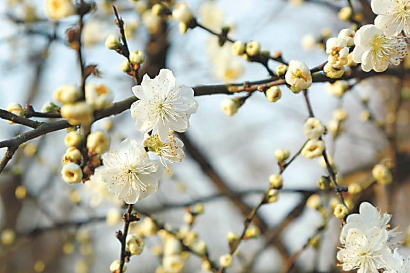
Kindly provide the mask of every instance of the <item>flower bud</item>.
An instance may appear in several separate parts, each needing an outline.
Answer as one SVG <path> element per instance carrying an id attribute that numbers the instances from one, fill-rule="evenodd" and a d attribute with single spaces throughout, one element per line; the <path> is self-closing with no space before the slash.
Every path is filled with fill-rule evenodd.
<path id="1" fill-rule="evenodd" d="M 344 7 L 339 10 L 338 15 L 339 19 L 342 21 L 347 21 L 351 18 L 352 14 L 352 9 L 348 6 L 346 7 Z"/>
<path id="2" fill-rule="evenodd" d="M 338 68 L 333 67 L 331 63 L 327 63 L 324 67 L 324 69 L 323 70 L 327 77 L 334 79 L 338 79 L 342 77 L 344 73 L 344 67 Z"/>
<path id="3" fill-rule="evenodd" d="M 131 254 L 132 255 L 140 255 L 143 251 L 145 244 L 142 239 L 141 237 L 136 234 L 128 234 L 126 238 L 126 241 L 127 249 Z"/>
<path id="4" fill-rule="evenodd" d="M 275 189 L 281 189 L 283 185 L 282 182 L 282 176 L 279 174 L 273 174 L 269 176 L 269 178 L 270 188 Z"/>
<path id="5" fill-rule="evenodd" d="M 275 150 L 275 157 L 278 162 L 284 162 L 286 160 L 290 157 L 290 152 L 288 150 L 284 149 L 279 149 Z"/>
<path id="6" fill-rule="evenodd" d="M 71 147 L 79 147 L 82 141 L 82 135 L 76 131 L 69 131 L 64 139 L 64 142 L 66 146 Z"/>
<path id="7" fill-rule="evenodd" d="M 256 238 L 260 236 L 261 232 L 259 228 L 255 226 L 252 226 L 248 228 L 245 233 L 245 238 L 248 239 Z"/>
<path id="8" fill-rule="evenodd" d="M 207 247 L 204 241 L 199 241 L 194 244 L 193 249 L 196 253 L 202 256 L 206 254 L 207 248 Z"/>
<path id="9" fill-rule="evenodd" d="M 222 101 L 221 105 L 221 109 L 225 115 L 229 116 L 233 116 L 237 111 L 239 108 L 239 104 L 236 100 L 228 98 L 223 101 Z"/>
<path id="10" fill-rule="evenodd" d="M 94 119 L 92 106 L 91 106 L 85 102 L 76 102 L 78 103 L 68 104 L 64 104 L 61 108 L 61 115 L 64 119 L 65 117 L 71 125 L 77 125 L 84 124 L 89 125 Z"/>
<path id="11" fill-rule="evenodd" d="M 308 139 L 317 139 L 325 132 L 325 128 L 317 118 L 315 118 L 311 117 L 306 120 L 303 126 L 303 131 L 305 135 Z"/>
<path id="12" fill-rule="evenodd" d="M 131 52 L 129 56 L 130 62 L 133 64 L 142 64 L 145 60 L 145 56 L 144 52 L 143 52 L 139 50 L 135 50 Z"/>
<path id="13" fill-rule="evenodd" d="M 318 210 L 322 205 L 321 199 L 319 195 L 317 194 L 313 194 L 307 199 L 306 204 L 306 206 L 311 209 Z"/>
<path id="14" fill-rule="evenodd" d="M 282 94 L 280 88 L 277 86 L 272 86 L 265 91 L 265 95 L 268 101 L 271 102 L 275 102 L 281 98 Z"/>
<path id="15" fill-rule="evenodd" d="M 348 214 L 349 213 L 348 209 L 345 205 L 341 204 L 337 204 L 335 207 L 333 214 L 337 217 L 336 218 L 340 219 L 344 219 Z"/>
<path id="16" fill-rule="evenodd" d="M 347 113 L 344 109 L 340 108 L 335 110 L 334 109 L 333 115 L 334 119 L 340 122 L 345 120 L 347 117 Z"/>
<path id="17" fill-rule="evenodd" d="M 71 0 L 46 0 L 45 5 L 46 9 L 46 13 L 49 18 L 53 20 L 58 20 L 69 16 L 75 14 L 76 10 L 76 8 L 74 5 Z"/>
<path id="18" fill-rule="evenodd" d="M 348 189 L 348 193 L 354 195 L 359 193 L 363 191 L 362 190 L 361 186 L 357 183 L 351 183 L 350 185 L 349 183 Z"/>
<path id="19" fill-rule="evenodd" d="M 392 175 L 390 171 L 386 166 L 381 164 L 376 164 L 372 170 L 372 175 L 375 180 L 380 184 L 383 185 L 387 185 L 391 184 L 392 180 L 393 180 Z"/>
<path id="20" fill-rule="evenodd" d="M 110 264 L 110 265 L 109 269 L 111 273 L 118 273 L 120 269 L 121 262 L 120 260 L 116 260 L 114 261 Z M 123 267 L 123 272 L 125 272 L 127 267 L 126 267 L 125 263 Z"/>
<path id="21" fill-rule="evenodd" d="M 192 19 L 194 18 L 194 16 L 187 3 L 185 2 L 181 2 L 176 4 L 174 9 L 172 12 L 172 17 L 176 20 L 180 22 L 182 22 L 186 24 Z"/>
<path id="22" fill-rule="evenodd" d="M 265 201 L 266 199 L 266 203 L 272 203 L 277 201 L 278 199 L 278 194 L 279 194 L 278 190 L 274 189 L 269 189 L 266 194 Z"/>
<path id="23" fill-rule="evenodd" d="M 101 130 L 98 130 L 88 135 L 87 139 L 87 143 L 86 145 L 88 150 L 94 153 L 101 154 L 102 154 L 109 150 L 110 144 L 110 137 L 106 132 Z"/>
<path id="24" fill-rule="evenodd" d="M 330 181 L 329 177 L 325 176 L 323 176 L 319 179 L 318 184 L 319 189 L 323 190 L 327 190 L 330 189 Z"/>
<path id="25" fill-rule="evenodd" d="M 312 158 L 321 156 L 325 148 L 324 142 L 322 140 L 312 139 L 308 141 L 303 148 L 301 154 L 307 158 L 311 159 Z"/>
<path id="26" fill-rule="evenodd" d="M 278 66 L 275 68 L 276 75 L 279 77 L 282 76 L 286 74 L 287 70 L 288 67 L 286 65 L 283 64 Z"/>
<path id="27" fill-rule="evenodd" d="M 351 29 L 343 29 L 339 32 L 338 37 L 338 38 L 342 38 L 342 39 L 346 40 L 348 46 L 350 47 L 354 45 L 354 41 L 355 31 Z"/>
<path id="28" fill-rule="evenodd" d="M 64 156 L 63 160 L 64 164 L 71 162 L 78 164 L 80 164 L 82 159 L 82 156 L 81 151 L 74 147 L 69 147 L 66 151 L 64 155 Z"/>
<path id="29" fill-rule="evenodd" d="M 169 237 L 165 240 L 164 245 L 164 247 L 163 252 L 164 250 L 164 255 L 169 255 L 180 254 L 182 251 L 182 246 L 180 241 L 174 237 Z"/>
<path id="30" fill-rule="evenodd" d="M 235 243 L 239 241 L 240 237 L 236 234 L 232 232 L 228 232 L 227 236 L 228 242 L 228 243 L 232 244 L 230 243 Z"/>
<path id="31" fill-rule="evenodd" d="M 60 109 L 61 108 L 52 102 L 45 102 L 42 107 L 41 112 L 45 113 L 49 113 L 58 114 Z"/>
<path id="32" fill-rule="evenodd" d="M 64 84 L 56 89 L 53 93 L 53 98 L 58 102 L 63 103 L 61 104 L 73 103 L 77 101 L 82 95 L 80 91 L 76 85 L 70 84 Z"/>
<path id="33" fill-rule="evenodd" d="M 110 50 L 115 50 L 119 48 L 121 44 L 119 39 L 116 35 L 112 35 L 112 34 L 108 36 L 107 37 L 105 41 L 105 46 Z"/>
<path id="34" fill-rule="evenodd" d="M 233 55 L 240 56 L 244 54 L 245 53 L 245 49 L 246 45 L 241 41 L 237 41 L 233 43 L 232 47 L 232 51 Z"/>
<path id="35" fill-rule="evenodd" d="M 7 105 L 6 111 L 7 111 L 13 114 L 21 117 L 24 116 L 24 110 L 20 104 L 16 103 L 11 103 Z M 9 124 L 13 124 L 13 122 L 12 121 L 8 121 Z"/>
<path id="36" fill-rule="evenodd" d="M 66 164 L 65 164 L 62 169 L 61 174 L 64 181 L 69 184 L 75 184 L 81 182 L 83 175 L 82 171 L 80 166 L 74 163 L 70 162 Z"/>
<path id="37" fill-rule="evenodd" d="M 247 55 L 250 56 L 255 56 L 259 54 L 260 52 L 260 43 L 256 41 L 252 41 L 246 44 L 246 48 L 245 50 Z"/>
<path id="38" fill-rule="evenodd" d="M 85 87 L 86 102 L 90 105 L 96 110 L 100 110 L 104 108 L 110 104 L 113 100 L 113 96 L 112 94 L 107 87 L 103 84 L 97 85 L 93 83 L 88 83 Z"/>
<path id="39" fill-rule="evenodd" d="M 124 60 L 121 65 L 120 67 L 123 72 L 126 73 L 130 72 L 132 70 L 131 67 L 130 62 L 128 60 Z"/>
<path id="40" fill-rule="evenodd" d="M 220 264 L 223 268 L 227 268 L 231 266 L 233 261 L 233 259 L 231 255 L 229 254 L 225 254 L 220 257 Z"/>

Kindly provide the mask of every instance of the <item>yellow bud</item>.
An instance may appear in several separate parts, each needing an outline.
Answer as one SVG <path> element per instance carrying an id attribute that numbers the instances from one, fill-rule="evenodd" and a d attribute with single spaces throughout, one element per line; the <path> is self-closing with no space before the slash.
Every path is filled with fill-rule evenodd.
<path id="1" fill-rule="evenodd" d="M 344 219 L 347 215 L 349 213 L 348 209 L 345 205 L 341 204 L 337 204 L 334 209 L 333 213 L 336 217 L 336 218 L 340 219 Z"/>

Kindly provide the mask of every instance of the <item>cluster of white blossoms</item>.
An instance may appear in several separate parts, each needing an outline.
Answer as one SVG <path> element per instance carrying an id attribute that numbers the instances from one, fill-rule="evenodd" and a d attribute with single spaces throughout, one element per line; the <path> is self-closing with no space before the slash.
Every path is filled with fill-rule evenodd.
<path id="1" fill-rule="evenodd" d="M 180 162 L 184 159 L 183 142 L 173 135 L 173 131 L 184 132 L 188 129 L 190 116 L 196 112 L 198 106 L 194 98 L 194 90 L 186 86 L 176 86 L 175 78 L 170 70 L 162 69 L 157 77 L 151 79 L 146 74 L 143 78 L 141 85 L 133 86 L 132 91 L 138 99 L 131 107 L 131 115 L 136 120 L 135 125 L 138 131 L 147 135 L 142 145 L 133 140 L 126 139 L 120 145 L 118 151 L 109 152 L 102 156 L 103 166 L 97 168 L 95 172 L 107 185 L 108 191 L 129 204 L 133 204 L 151 194 L 156 192 L 158 188 L 158 182 L 162 175 L 163 169 L 160 163 L 150 159 L 148 152 L 152 152 L 160 158 L 160 162 L 168 169 L 166 162 Z"/>
<path id="2" fill-rule="evenodd" d="M 337 258 L 341 263 L 343 270 L 348 271 L 357 269 L 359 273 L 365 273 L 380 272 L 379 269 L 384 272 L 399 273 L 410 272 L 410 262 L 409 258 L 404 258 L 398 254 L 397 249 L 392 249 L 392 240 L 397 234 L 396 229 L 389 229 L 391 216 L 386 213 L 382 214 L 373 206 L 369 203 L 365 202 L 360 205 L 359 214 L 352 214 L 348 216 L 346 222 L 341 231 L 340 240 L 343 246 L 337 253 Z"/>
<path id="3" fill-rule="evenodd" d="M 362 69 L 367 72 L 371 70 L 378 72 L 384 71 L 388 68 L 389 64 L 398 65 L 408 52 L 407 44 L 404 35 L 409 36 L 410 32 L 410 15 L 409 11 L 410 7 L 410 0 L 372 0 L 371 5 L 372 11 L 378 15 L 375 20 L 374 24 L 362 26 L 356 33 L 354 40 L 355 47 L 353 51 L 353 60 L 358 63 L 361 63 Z"/>
<path id="4" fill-rule="evenodd" d="M 326 45 L 326 52 L 328 55 L 328 61 L 324 68 L 325 75 L 331 78 L 339 78 L 343 76 L 344 72 L 344 66 L 348 64 L 349 49 L 348 47 L 353 45 L 353 38 L 355 34 L 354 30 L 346 29 L 342 29 L 339 34 L 338 37 L 334 37 L 327 40 Z"/>

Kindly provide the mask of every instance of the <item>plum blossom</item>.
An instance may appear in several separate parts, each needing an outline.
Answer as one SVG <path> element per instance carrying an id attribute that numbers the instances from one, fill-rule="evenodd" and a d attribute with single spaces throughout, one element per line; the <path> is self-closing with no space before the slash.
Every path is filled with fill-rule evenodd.
<path id="1" fill-rule="evenodd" d="M 290 85 L 291 90 L 295 93 L 297 93 L 304 89 L 305 89 L 309 88 L 312 84 L 312 79 L 310 71 L 308 67 L 304 62 L 296 60 L 292 60 L 289 62 L 289 66 L 285 76 L 286 83 Z"/>
<path id="2" fill-rule="evenodd" d="M 107 188 L 109 192 L 116 195 L 119 199 L 123 199 L 128 204 L 132 204 L 156 192 L 158 188 L 158 181 L 162 175 L 163 169 L 160 168 L 156 162 L 150 160 L 144 148 L 136 143 L 135 141 L 126 139 L 121 143 L 118 151 L 110 152 L 103 155 L 102 158 L 104 166 L 97 169 L 96 172 L 107 185 Z"/>
<path id="3" fill-rule="evenodd" d="M 163 141 L 160 140 L 158 135 L 154 134 L 155 135 L 147 135 L 144 141 L 143 145 L 148 148 L 148 151 L 153 152 L 159 156 L 162 164 L 167 168 L 168 167 L 165 161 L 166 160 L 172 163 L 178 162 L 182 161 L 185 155 L 182 149 L 184 145 L 182 141 L 178 138 L 171 134 L 168 136 L 167 140 Z"/>
<path id="4" fill-rule="evenodd" d="M 406 36 L 410 36 L 410 0 L 371 0 L 371 7 L 373 12 L 378 15 L 375 20 L 375 26 L 379 29 L 383 31 L 386 36 L 395 36 L 399 35 L 403 30 Z"/>
<path id="5" fill-rule="evenodd" d="M 398 65 L 407 54 L 407 45 L 403 37 L 388 37 L 384 35 L 382 31 L 373 25 L 369 24 L 361 27 L 356 33 L 354 40 L 356 46 L 353 51 L 353 60 L 358 63 L 360 63 L 363 70 L 367 72 L 373 69 L 375 72 L 382 72 L 386 70 L 390 64 Z"/>
<path id="6" fill-rule="evenodd" d="M 132 104 L 131 109 L 131 115 L 136 120 L 135 125 L 137 129 L 143 133 L 147 133 L 151 131 L 159 136 L 161 141 L 166 141 L 170 130 L 181 132 L 185 132 L 189 126 L 189 119 L 192 114 L 196 112 L 198 106 L 194 98 L 194 92 L 192 88 L 185 86 L 176 87 L 175 82 L 175 78 L 170 70 L 166 69 L 162 69 L 157 77 L 150 79 L 148 75 L 144 75 L 141 85 L 133 86 L 132 91 L 139 100 Z"/>
<path id="7" fill-rule="evenodd" d="M 384 230 L 374 227 L 368 231 L 366 235 L 361 229 L 355 228 L 349 229 L 344 244 L 344 248 L 341 248 L 337 254 L 337 259 L 339 260 L 344 271 L 349 271 L 354 269 L 358 269 L 357 273 L 371 273 L 378 272 L 378 269 L 383 268 L 387 268 L 386 259 L 392 255 L 389 249 L 385 244 L 387 238 L 387 234 L 386 230 Z"/>
<path id="8" fill-rule="evenodd" d="M 349 229 L 354 228 L 360 229 L 365 233 L 372 228 L 376 227 L 387 231 L 387 239 L 385 240 L 389 240 L 398 234 L 397 233 L 396 229 L 391 230 L 387 230 L 389 226 L 389 223 L 391 219 L 391 215 L 386 213 L 382 214 L 371 204 L 367 202 L 362 202 L 359 208 L 359 214 L 352 214 L 347 217 L 346 223 L 342 229 L 340 237 L 342 244 L 346 239 Z"/>

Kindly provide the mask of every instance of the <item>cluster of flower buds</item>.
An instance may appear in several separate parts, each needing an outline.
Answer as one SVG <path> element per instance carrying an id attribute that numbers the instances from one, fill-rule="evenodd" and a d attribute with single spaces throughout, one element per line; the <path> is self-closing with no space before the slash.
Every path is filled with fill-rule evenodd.
<path id="1" fill-rule="evenodd" d="M 350 29 L 342 29 L 339 33 L 338 37 L 333 37 L 327 40 L 326 45 L 326 52 L 328 55 L 328 61 L 324 68 L 325 75 L 331 78 L 341 78 L 345 71 L 344 65 L 348 65 L 349 61 L 349 47 L 354 46 L 354 40 L 355 31 Z"/>
<path id="2" fill-rule="evenodd" d="M 325 148 L 324 142 L 320 139 L 321 135 L 325 133 L 326 129 L 318 119 L 311 117 L 306 120 L 303 126 L 303 131 L 305 135 L 309 140 L 307 142 L 304 146 L 301 152 L 302 155 L 308 158 L 312 158 L 316 157 L 321 156 Z"/>

